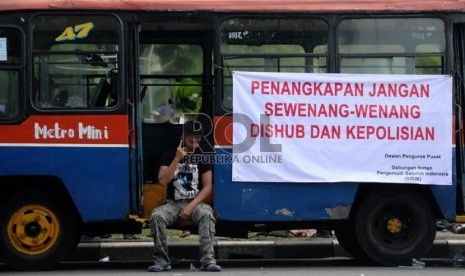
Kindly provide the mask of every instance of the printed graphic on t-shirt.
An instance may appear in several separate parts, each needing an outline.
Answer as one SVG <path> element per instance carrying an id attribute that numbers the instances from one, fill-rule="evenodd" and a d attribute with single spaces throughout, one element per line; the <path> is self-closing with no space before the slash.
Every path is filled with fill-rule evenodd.
<path id="1" fill-rule="evenodd" d="M 199 179 L 198 166 L 193 164 L 178 164 L 176 171 L 175 169 L 174 179 L 173 183 L 175 188 L 174 195 L 175 200 L 184 199 L 194 199 L 199 192 L 198 187 Z"/>

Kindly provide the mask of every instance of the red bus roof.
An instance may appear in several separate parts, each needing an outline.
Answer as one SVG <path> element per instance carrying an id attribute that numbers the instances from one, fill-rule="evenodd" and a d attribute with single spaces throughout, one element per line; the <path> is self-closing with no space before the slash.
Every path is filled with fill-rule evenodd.
<path id="1" fill-rule="evenodd" d="M 237 11 L 285 12 L 361 12 L 368 11 L 373 12 L 377 11 L 384 12 L 390 11 L 395 12 L 422 11 L 465 11 L 465 0 L 352 0 L 294 0 L 290 1 L 280 0 L 15 0 L 11 1 L 0 1 L 0 11 L 5 10 L 33 10 L 38 9 L 43 10 L 52 9 L 77 10 L 126 10 L 155 11 L 159 10 L 184 11 L 222 11 L 226 12 Z"/>

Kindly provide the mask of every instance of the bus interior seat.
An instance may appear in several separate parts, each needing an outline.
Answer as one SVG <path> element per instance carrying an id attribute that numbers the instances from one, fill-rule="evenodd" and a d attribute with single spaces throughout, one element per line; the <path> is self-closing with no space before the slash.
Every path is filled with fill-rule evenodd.
<path id="1" fill-rule="evenodd" d="M 91 107 L 103 107 L 109 94 L 109 85 L 106 77 L 102 79 L 101 79 L 97 87 L 94 95 L 89 105 Z"/>
<path id="2" fill-rule="evenodd" d="M 114 100 L 112 106 L 116 105 L 118 92 L 117 89 L 117 74 L 115 70 L 110 70 L 105 77 L 100 80 L 89 106 L 92 107 L 105 107 L 109 97 L 113 97 Z"/>
<path id="3" fill-rule="evenodd" d="M 69 98 L 69 94 L 67 90 L 65 89 L 60 89 L 58 93 L 55 96 L 53 100 L 52 105 L 56 107 L 64 107 L 67 105 Z"/>
<path id="4" fill-rule="evenodd" d="M 109 84 L 109 97 L 110 101 L 107 106 L 108 107 L 113 107 L 117 105 L 118 101 L 118 88 L 117 81 L 118 83 L 117 75 L 116 73 L 112 73 L 111 75 L 110 73 Z"/>

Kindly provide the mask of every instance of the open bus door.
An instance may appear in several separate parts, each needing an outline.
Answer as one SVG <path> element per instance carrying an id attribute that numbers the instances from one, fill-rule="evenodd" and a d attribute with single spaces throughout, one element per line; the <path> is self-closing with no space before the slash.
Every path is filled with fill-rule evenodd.
<path id="1" fill-rule="evenodd" d="M 212 112 L 212 50 L 211 29 L 205 29 L 206 24 L 146 22 L 141 24 L 140 29 L 139 63 L 140 89 L 140 109 L 141 115 L 140 122 L 142 134 L 143 174 L 143 192 L 144 218 L 148 219 L 152 210 L 163 203 L 167 196 L 167 187 L 158 184 L 158 174 L 160 158 L 166 150 L 177 147 L 182 133 L 182 125 L 185 121 L 196 119 L 200 121 L 206 130 L 207 139 L 211 139 L 209 133 L 211 129 L 210 119 Z M 165 24 L 165 29 L 159 26 Z M 171 28 L 172 30 L 160 31 Z"/>
<path id="2" fill-rule="evenodd" d="M 140 78 L 136 77 L 132 86 L 133 92 L 128 94 L 128 100 L 129 104 L 128 109 L 128 113 L 130 117 L 129 127 L 130 158 L 131 158 L 130 167 L 131 172 L 130 177 L 131 189 L 130 187 L 131 208 L 135 213 L 140 214 L 143 210 L 143 203 L 141 199 L 143 198 L 142 190 L 143 178 L 142 180 L 143 164 L 142 141 L 141 118 L 141 113 L 140 104 L 145 90 L 140 89 Z M 130 54 L 131 58 L 127 60 L 129 69 L 134 76 L 139 76 L 139 63 L 135 61 L 139 60 L 139 47 L 127 47 L 132 51 Z M 138 23 L 132 22 L 129 29 L 131 30 L 130 36 L 132 37 L 133 45 L 139 45 L 139 31 L 140 27 Z"/>
<path id="3" fill-rule="evenodd" d="M 463 174 L 465 170 L 464 158 L 464 145 L 463 120 L 464 116 L 463 101 L 465 90 L 465 83 L 464 79 L 465 75 L 465 24 L 456 24 L 454 28 L 454 44 L 455 62 L 456 68 L 453 69 L 456 73 L 455 79 L 456 93 L 455 102 L 456 100 L 456 109 L 457 109 L 455 122 L 457 131 L 455 139 L 456 141 L 456 155 L 457 177 L 457 215 L 456 222 L 465 222 L 465 212 L 464 208 L 465 204 L 465 193 L 464 195 L 465 186 Z"/>

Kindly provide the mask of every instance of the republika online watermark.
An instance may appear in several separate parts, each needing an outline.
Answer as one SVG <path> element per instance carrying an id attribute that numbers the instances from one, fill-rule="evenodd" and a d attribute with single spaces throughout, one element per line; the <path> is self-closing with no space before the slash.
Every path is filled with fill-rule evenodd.
<path id="1" fill-rule="evenodd" d="M 269 137 L 254 137 L 247 132 L 251 131 L 246 127 L 251 125 L 252 121 L 247 115 L 234 113 L 223 115 L 220 119 L 213 122 L 209 116 L 203 113 L 188 113 L 186 117 L 195 118 L 195 125 L 199 129 L 203 129 L 204 133 L 203 143 L 199 146 L 199 152 L 193 153 L 187 156 L 187 161 L 193 163 L 216 164 L 268 164 L 283 163 L 282 148 L 282 144 L 272 144 Z M 247 131 L 246 137 L 239 143 L 235 143 L 226 137 L 228 141 L 232 146 L 217 145 L 213 147 L 208 139 L 204 139 L 212 134 L 212 130 L 221 124 L 223 129 L 232 128 L 233 123 L 237 126 L 243 126 Z M 259 152 L 254 154 L 245 153 L 253 147 L 255 143 L 259 143 Z M 260 115 L 260 123 L 266 123 L 270 119 L 265 115 Z M 232 120 L 227 118 L 232 115 Z"/>

